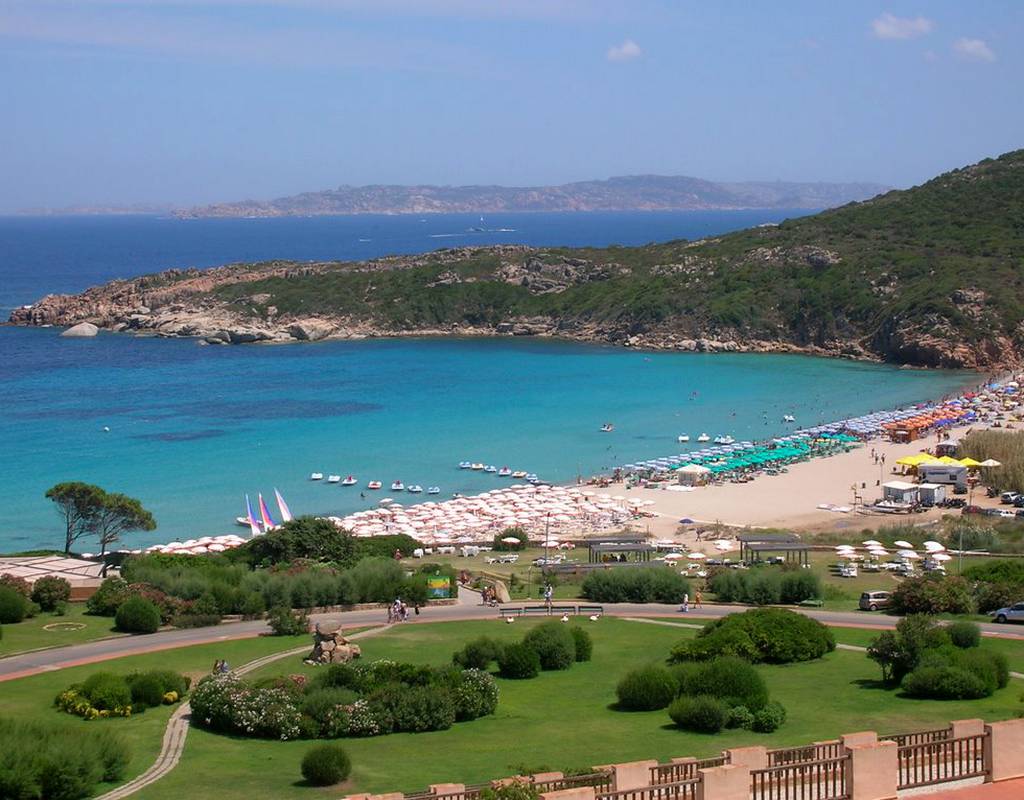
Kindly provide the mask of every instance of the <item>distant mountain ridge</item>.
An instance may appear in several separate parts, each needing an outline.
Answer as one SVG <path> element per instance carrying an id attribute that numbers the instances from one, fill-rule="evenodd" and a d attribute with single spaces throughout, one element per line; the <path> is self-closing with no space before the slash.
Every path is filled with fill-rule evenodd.
<path id="1" fill-rule="evenodd" d="M 830 208 L 871 198 L 890 189 L 875 183 L 831 183 L 765 182 L 725 183 L 684 176 L 638 175 L 539 187 L 511 187 L 492 185 L 448 186 L 426 185 L 408 186 L 396 185 L 340 186 L 335 189 L 306 193 L 265 201 L 249 200 L 208 205 L 174 212 L 179 218 L 315 216 L 326 215 L 599 211 L 721 210 L 759 208 L 810 209 Z"/>

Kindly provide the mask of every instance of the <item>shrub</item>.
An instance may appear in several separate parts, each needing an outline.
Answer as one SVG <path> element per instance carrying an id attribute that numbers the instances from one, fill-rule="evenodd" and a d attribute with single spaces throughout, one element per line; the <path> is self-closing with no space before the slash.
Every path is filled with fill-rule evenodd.
<path id="1" fill-rule="evenodd" d="M 27 600 L 31 598 L 31 584 L 25 579 L 9 573 L 0 573 L 0 587 L 7 587 L 13 589 Z"/>
<path id="2" fill-rule="evenodd" d="M 541 660 L 536 650 L 524 643 L 514 643 L 503 648 L 498 658 L 498 663 L 501 676 L 510 679 L 530 679 L 537 676 L 541 668 Z"/>
<path id="3" fill-rule="evenodd" d="M 251 686 L 231 674 L 207 677 L 198 684 L 191 697 L 193 717 L 199 724 L 217 731 L 284 740 L 299 738 L 303 730 L 301 713 L 298 708 L 295 694 L 285 688 Z"/>
<path id="4" fill-rule="evenodd" d="M 188 676 L 182 675 L 171 670 L 161 669 L 155 669 L 140 674 L 158 680 L 164 693 L 173 692 L 180 697 L 184 696 L 188 691 L 192 680 Z M 129 684 L 137 677 L 133 675 L 128 678 Z"/>
<path id="5" fill-rule="evenodd" d="M 891 609 L 898 614 L 931 614 L 946 613 L 963 614 L 972 612 L 973 606 L 969 584 L 962 578 L 954 576 L 948 577 L 927 575 L 914 578 L 906 578 L 896 587 L 891 596 Z"/>
<path id="6" fill-rule="evenodd" d="M 88 613 L 101 616 L 115 616 L 118 607 L 129 597 L 128 583 L 120 577 L 112 577 L 104 580 L 96 592 L 91 595 L 86 602 Z"/>
<path id="7" fill-rule="evenodd" d="M 776 701 L 771 701 L 764 707 L 754 713 L 751 729 L 757 732 L 766 733 L 774 732 L 785 722 L 786 716 L 785 708 L 781 704 Z"/>
<path id="8" fill-rule="evenodd" d="M 985 682 L 979 677 L 964 670 L 949 666 L 922 666 L 905 675 L 900 688 L 911 697 L 938 699 L 975 699 L 991 694 L 986 689 Z"/>
<path id="9" fill-rule="evenodd" d="M 310 748 L 303 757 L 301 764 L 301 772 L 305 781 L 314 786 L 330 786 L 347 779 L 351 771 L 351 763 L 349 757 L 344 749 L 337 745 L 331 744 L 321 744 Z"/>
<path id="10" fill-rule="evenodd" d="M 524 636 L 523 643 L 537 652 L 540 660 L 541 668 L 545 670 L 561 670 L 568 669 L 575 661 L 575 640 L 569 628 L 563 623 L 556 621 L 549 621 L 541 624 L 531 630 Z"/>
<path id="11" fill-rule="evenodd" d="M 497 660 L 502 647 L 500 643 L 485 635 L 466 643 L 462 649 L 453 654 L 452 660 L 454 664 L 465 669 L 487 670 L 493 662 Z"/>
<path id="12" fill-rule="evenodd" d="M 781 581 L 781 599 L 782 603 L 797 604 L 807 600 L 820 598 L 824 592 L 820 578 L 814 573 L 808 570 L 801 570 L 783 573 Z"/>
<path id="13" fill-rule="evenodd" d="M 150 707 L 162 705 L 164 696 L 168 690 L 164 689 L 162 681 L 156 676 L 149 674 L 141 674 L 131 679 L 129 683 L 131 702 L 133 711 L 140 711 Z"/>
<path id="14" fill-rule="evenodd" d="M 755 662 L 786 663 L 811 660 L 835 649 L 835 638 L 829 629 L 817 621 L 798 613 L 784 609 L 756 609 L 733 614 L 706 624 L 695 639 L 681 642 L 672 648 L 670 662 L 708 659 L 723 655 L 735 655 Z"/>
<path id="15" fill-rule="evenodd" d="M 119 606 L 115 615 L 115 624 L 118 629 L 125 632 L 147 634 L 156 632 L 160 626 L 160 611 L 152 601 L 142 597 L 130 597 Z"/>
<path id="16" fill-rule="evenodd" d="M 125 740 L 109 731 L 100 729 L 82 730 L 75 727 L 50 727 L 38 723 L 11 719 L 0 719 L 0 797 L 21 800 L 75 800 L 89 796 L 94 793 L 100 781 L 116 781 L 122 779 L 131 755 Z"/>
<path id="17" fill-rule="evenodd" d="M 40 606 L 43 611 L 52 612 L 56 609 L 59 603 L 67 602 L 70 598 L 71 590 L 70 583 L 65 579 L 56 576 L 48 575 L 36 580 L 32 587 L 31 599 Z"/>
<path id="18" fill-rule="evenodd" d="M 749 663 L 737 657 L 728 656 L 718 658 L 703 664 L 690 675 L 680 687 L 683 694 L 706 694 L 722 699 L 729 707 L 741 705 L 753 712 L 760 710 L 768 703 L 768 689 L 760 673 Z"/>
<path id="19" fill-rule="evenodd" d="M 449 729 L 454 723 L 456 718 L 455 705 L 449 693 L 439 687 L 417 686 L 401 686 L 379 690 L 370 700 L 378 699 L 389 708 L 394 724 L 394 730 L 404 732 L 423 732 Z"/>
<path id="20" fill-rule="evenodd" d="M 1022 588 L 1020 584 L 1000 583 L 979 583 L 975 589 L 975 601 L 977 609 L 980 613 L 990 613 L 1013 604 L 1022 593 Z"/>
<path id="21" fill-rule="evenodd" d="M 309 620 L 308 615 L 301 611 L 292 611 L 289 607 L 279 606 L 269 611 L 268 622 L 273 635 L 278 636 L 294 636 L 309 633 Z"/>
<path id="22" fill-rule="evenodd" d="M 737 728 L 748 729 L 752 728 L 754 721 L 754 713 L 750 711 L 747 707 L 741 705 L 730 708 L 724 727 L 733 729 Z"/>
<path id="23" fill-rule="evenodd" d="M 451 689 L 456 715 L 458 721 L 470 720 L 493 714 L 497 706 L 499 693 L 497 685 L 493 677 L 488 673 L 474 669 L 467 669 L 460 672 Z"/>
<path id="24" fill-rule="evenodd" d="M 689 591 L 689 582 L 674 570 L 666 567 L 596 570 L 589 573 L 583 582 L 581 589 L 583 597 L 596 602 L 618 603 L 623 602 L 650 603 L 655 602 L 674 604 L 679 603 Z"/>
<path id="25" fill-rule="evenodd" d="M 932 617 L 925 615 L 910 615 L 898 622 L 895 631 L 885 631 L 869 644 L 867 652 L 869 658 L 877 662 L 881 668 L 883 680 L 899 684 L 905 675 L 915 669 L 926 650 L 941 647 L 949 643 L 948 633 L 944 628 L 940 627 Z"/>
<path id="26" fill-rule="evenodd" d="M 759 571 L 750 576 L 747 587 L 747 601 L 757 605 L 772 605 L 781 602 L 782 594 L 781 588 L 782 582 L 780 574 L 764 571 Z"/>
<path id="27" fill-rule="evenodd" d="M 90 675 L 82 685 L 82 693 L 95 708 L 101 710 L 114 710 L 123 708 L 131 705 L 132 699 L 131 691 L 124 677 L 110 673 L 101 672 Z"/>
<path id="28" fill-rule="evenodd" d="M 976 623 L 968 621 L 958 621 L 948 625 L 948 632 L 951 642 L 957 647 L 964 649 L 978 647 L 981 642 L 981 632 L 980 628 Z"/>
<path id="29" fill-rule="evenodd" d="M 8 586 L 0 586 L 0 624 L 15 624 L 20 622 L 26 617 L 28 610 L 28 603 L 23 595 L 16 590 Z"/>
<path id="30" fill-rule="evenodd" d="M 688 730 L 706 733 L 718 733 L 723 729 L 729 714 L 729 709 L 723 701 L 707 695 L 683 696 L 676 699 L 669 707 L 669 716 L 678 727 Z"/>
<path id="31" fill-rule="evenodd" d="M 573 625 L 570 629 L 575 645 L 575 660 L 578 662 L 586 662 L 591 660 L 593 649 L 593 643 L 592 638 L 588 632 L 581 627 Z"/>
<path id="32" fill-rule="evenodd" d="M 667 668 L 656 665 L 650 665 L 629 671 L 619 682 L 616 688 L 619 708 L 632 711 L 647 711 L 666 708 L 679 693 L 679 685 L 675 677 Z"/>
<path id="33" fill-rule="evenodd" d="M 1024 585 L 1024 559 L 985 559 L 980 563 L 972 564 L 964 569 L 963 574 L 968 580 L 981 582 L 1013 584 L 1020 586 Z"/>
<path id="34" fill-rule="evenodd" d="M 481 800 L 538 800 L 540 793 L 537 787 L 524 778 L 520 778 L 500 786 L 484 788 L 480 794 Z M 526 774 L 525 770 L 520 773 Z"/>

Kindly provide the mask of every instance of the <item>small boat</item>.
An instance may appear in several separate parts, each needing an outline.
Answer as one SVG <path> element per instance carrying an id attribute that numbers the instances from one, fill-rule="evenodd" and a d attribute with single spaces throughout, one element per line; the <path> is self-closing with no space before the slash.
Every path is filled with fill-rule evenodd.
<path id="1" fill-rule="evenodd" d="M 439 486 L 435 486 L 428 487 L 426 494 L 431 495 L 438 495 L 441 491 Z"/>
<path id="2" fill-rule="evenodd" d="M 512 470 L 506 466 L 501 467 L 497 473 L 498 477 L 510 477 L 512 474 Z"/>
<path id="3" fill-rule="evenodd" d="M 727 435 L 721 436 L 721 435 L 714 438 L 714 443 L 720 445 L 724 445 L 733 444 L 736 440 L 732 437 Z"/>
<path id="4" fill-rule="evenodd" d="M 310 476 L 310 480 L 317 481 L 322 480 L 324 476 L 323 473 L 317 472 L 313 472 Z"/>
<path id="5" fill-rule="evenodd" d="M 493 474 L 497 473 L 498 471 L 497 467 L 493 465 L 485 466 L 483 471 L 486 473 Z"/>
<path id="6" fill-rule="evenodd" d="M 459 499 L 464 498 L 464 495 L 460 493 L 456 492 L 452 494 L 452 498 L 455 499 Z"/>
<path id="7" fill-rule="evenodd" d="M 328 476 L 327 483 L 333 484 L 341 482 L 341 476 L 333 474 Z"/>
<path id="8" fill-rule="evenodd" d="M 382 482 L 377 480 L 370 480 L 367 485 L 367 489 L 374 490 L 378 490 L 382 488 Z"/>
<path id="9" fill-rule="evenodd" d="M 479 461 L 472 463 L 470 468 L 475 471 L 479 471 L 484 469 L 485 465 Z"/>
<path id="10" fill-rule="evenodd" d="M 406 490 L 410 493 L 422 493 L 423 491 L 422 486 L 416 484 L 408 486 Z"/>
<path id="11" fill-rule="evenodd" d="M 680 443 L 686 443 L 690 441 L 690 438 L 688 434 L 682 434 L 677 437 L 677 441 Z"/>
<path id="12" fill-rule="evenodd" d="M 394 503 L 395 502 L 392 498 L 385 497 L 378 501 L 378 506 L 385 507 Z"/>
<path id="13" fill-rule="evenodd" d="M 614 425 L 610 423 L 606 423 L 601 426 L 600 431 L 603 432 L 610 432 L 614 431 Z"/>
<path id="14" fill-rule="evenodd" d="M 787 414 L 783 416 L 783 422 L 790 423 L 795 422 L 795 416 Z"/>
<path id="15" fill-rule="evenodd" d="M 250 527 L 250 522 L 248 516 L 237 516 L 236 519 L 236 524 L 243 527 Z"/>
<path id="16" fill-rule="evenodd" d="M 539 481 L 539 479 L 537 475 L 533 473 L 529 473 L 525 476 L 525 480 L 529 483 L 533 484 Z"/>
<path id="17" fill-rule="evenodd" d="M 526 479 L 528 472 L 520 470 L 515 470 L 517 471 L 513 471 L 511 477 L 515 479 Z"/>
<path id="18" fill-rule="evenodd" d="M 711 437 L 706 433 L 702 433 L 697 437 L 697 441 L 702 443 L 710 441 Z"/>
<path id="19" fill-rule="evenodd" d="M 355 485 L 357 481 L 355 477 L 349 474 L 345 479 L 341 481 L 341 485 L 348 486 Z"/>
<path id="20" fill-rule="evenodd" d="M 461 469 L 469 469 L 472 467 L 472 463 L 468 461 L 462 461 L 457 465 Z"/>
<path id="21" fill-rule="evenodd" d="M 403 491 L 405 487 L 401 480 L 396 480 L 392 482 L 391 487 L 390 486 L 391 491 Z"/>

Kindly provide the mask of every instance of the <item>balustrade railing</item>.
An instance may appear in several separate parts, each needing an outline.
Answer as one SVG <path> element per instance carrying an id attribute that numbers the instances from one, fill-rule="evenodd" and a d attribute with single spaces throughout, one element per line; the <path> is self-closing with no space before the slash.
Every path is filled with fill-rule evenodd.
<path id="1" fill-rule="evenodd" d="M 985 775 L 987 771 L 984 754 L 985 733 L 972 736 L 900 746 L 898 752 L 898 788 L 904 789 L 965 779 Z"/>
<path id="2" fill-rule="evenodd" d="M 698 769 L 720 766 L 728 763 L 725 755 L 703 759 L 674 763 L 660 764 L 651 768 L 650 781 L 652 785 L 659 785 L 688 780 L 698 778 Z"/>
<path id="3" fill-rule="evenodd" d="M 849 758 L 844 757 L 832 758 L 785 764 L 751 772 L 751 800 L 844 800 L 850 796 L 848 781 L 849 775 Z"/>
<path id="4" fill-rule="evenodd" d="M 697 794 L 697 788 L 700 783 L 700 777 L 655 785 L 643 788 L 632 789 L 598 794 L 595 800 L 696 800 Z"/>

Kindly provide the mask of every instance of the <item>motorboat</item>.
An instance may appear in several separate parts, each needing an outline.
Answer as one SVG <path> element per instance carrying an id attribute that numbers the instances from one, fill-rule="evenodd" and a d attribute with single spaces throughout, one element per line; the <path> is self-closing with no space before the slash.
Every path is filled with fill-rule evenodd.
<path id="1" fill-rule="evenodd" d="M 504 466 L 497 471 L 498 477 L 510 477 L 512 474 L 512 470 L 506 466 Z"/>
<path id="2" fill-rule="evenodd" d="M 248 517 L 244 516 L 237 516 L 236 519 L 236 524 L 243 527 L 250 528 L 250 523 Z"/>
<path id="3" fill-rule="evenodd" d="M 410 493 L 422 493 L 423 491 L 422 486 L 413 484 L 415 485 L 409 485 L 406 490 Z"/>
<path id="4" fill-rule="evenodd" d="M 404 483 L 400 480 L 396 480 L 392 482 L 390 487 L 391 491 L 403 491 L 405 487 L 404 488 Z"/>
<path id="5" fill-rule="evenodd" d="M 394 503 L 395 502 L 392 498 L 385 497 L 378 501 L 378 506 L 385 507 Z"/>
<path id="6" fill-rule="evenodd" d="M 719 436 L 714 439 L 714 443 L 720 445 L 727 445 L 732 444 L 736 441 L 734 438 L 728 435 Z"/>
<path id="7" fill-rule="evenodd" d="M 525 476 L 525 480 L 529 483 L 533 484 L 538 483 L 539 479 L 537 475 L 533 473 L 529 473 Z"/>
<path id="8" fill-rule="evenodd" d="M 711 437 L 705 433 L 701 433 L 697 438 L 697 442 L 704 443 L 710 441 Z"/>
<path id="9" fill-rule="evenodd" d="M 461 469 L 469 469 L 472 467 L 472 463 L 468 461 L 462 461 L 457 465 Z"/>
<path id="10" fill-rule="evenodd" d="M 497 467 L 493 465 L 485 466 L 483 471 L 486 473 L 493 474 L 497 473 L 498 471 Z"/>
<path id="11" fill-rule="evenodd" d="M 367 489 L 374 490 L 378 490 L 382 488 L 382 482 L 378 480 L 370 480 L 367 485 Z"/>
<path id="12" fill-rule="evenodd" d="M 677 437 L 677 441 L 680 443 L 686 443 L 690 441 L 690 436 L 687 434 L 682 434 Z"/>
<path id="13" fill-rule="evenodd" d="M 317 472 L 313 472 L 310 476 L 310 480 L 317 481 L 322 480 L 324 476 L 323 473 Z"/>
<path id="14" fill-rule="evenodd" d="M 441 491 L 439 486 L 435 486 L 428 487 L 426 494 L 431 495 L 438 495 Z"/>
<path id="15" fill-rule="evenodd" d="M 327 483 L 335 484 L 336 483 L 340 483 L 342 476 L 333 474 L 328 476 Z"/>
<path id="16" fill-rule="evenodd" d="M 341 481 L 341 485 L 348 486 L 354 485 L 358 482 L 355 477 L 350 475 Z"/>
<path id="17" fill-rule="evenodd" d="M 470 468 L 475 471 L 480 471 L 484 469 L 485 465 L 480 462 L 475 462 L 471 464 Z"/>
<path id="18" fill-rule="evenodd" d="M 512 472 L 511 476 L 512 478 L 521 480 L 526 478 L 528 473 L 525 471 L 517 470 Z"/>
<path id="19" fill-rule="evenodd" d="M 788 423 L 796 422 L 795 421 L 795 416 L 787 414 L 783 416 L 783 422 Z"/>
<path id="20" fill-rule="evenodd" d="M 614 425 L 611 423 L 604 423 L 600 428 L 600 432 L 610 432 L 614 431 Z"/>

